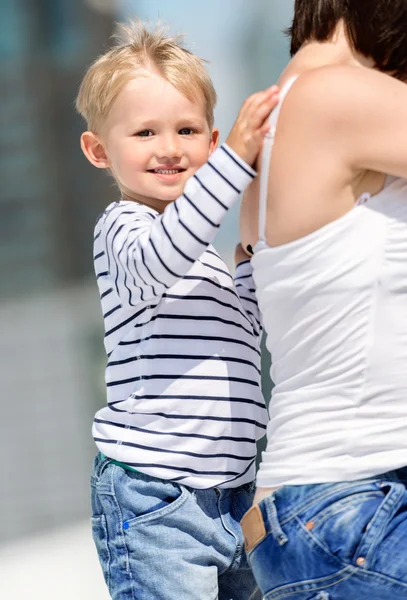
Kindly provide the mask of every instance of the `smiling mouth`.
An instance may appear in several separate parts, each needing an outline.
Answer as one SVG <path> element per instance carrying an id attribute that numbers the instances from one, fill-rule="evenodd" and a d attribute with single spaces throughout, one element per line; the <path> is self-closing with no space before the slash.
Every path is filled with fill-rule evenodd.
<path id="1" fill-rule="evenodd" d="M 186 169 L 180 168 L 171 169 L 157 168 L 158 169 L 153 169 L 149 170 L 149 172 L 157 174 L 166 175 L 174 175 L 185 172 Z"/>

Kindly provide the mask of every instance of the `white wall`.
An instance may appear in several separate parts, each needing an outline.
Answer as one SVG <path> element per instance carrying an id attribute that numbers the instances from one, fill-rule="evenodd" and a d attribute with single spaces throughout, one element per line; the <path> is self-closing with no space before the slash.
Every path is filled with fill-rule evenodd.
<path id="1" fill-rule="evenodd" d="M 63 528 L 57 532 L 45 534 L 12 544 L 0 550 L 0 597 L 9 600 L 108 600 L 110 596 L 105 585 L 87 522 L 82 522 L 68 528 Z"/>

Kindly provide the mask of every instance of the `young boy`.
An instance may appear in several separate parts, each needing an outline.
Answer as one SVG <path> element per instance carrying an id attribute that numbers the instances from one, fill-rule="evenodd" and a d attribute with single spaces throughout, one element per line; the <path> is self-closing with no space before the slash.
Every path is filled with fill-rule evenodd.
<path id="1" fill-rule="evenodd" d="M 216 93 L 201 60 L 159 30 L 149 31 L 140 22 L 121 30 L 125 39 L 97 60 L 89 69 L 81 85 L 77 101 L 78 112 L 86 119 L 89 130 L 81 136 L 82 151 L 94 166 L 110 170 L 120 189 L 121 199 L 107 207 L 95 226 L 94 259 L 105 324 L 107 406 L 96 414 L 92 433 L 99 450 L 92 475 L 93 536 L 110 593 L 113 599 L 162 600 L 244 600 L 260 597 L 245 557 L 239 521 L 251 504 L 255 471 L 256 442 L 265 432 L 266 412 L 260 386 L 259 318 L 249 260 L 241 250 L 237 250 L 238 265 L 234 282 L 226 266 L 211 243 L 225 214 L 256 174 L 249 165 L 255 161 L 268 128 L 267 117 L 277 102 L 276 88 L 252 95 L 245 103 L 225 145 L 216 150 L 219 132 L 212 127 Z"/>

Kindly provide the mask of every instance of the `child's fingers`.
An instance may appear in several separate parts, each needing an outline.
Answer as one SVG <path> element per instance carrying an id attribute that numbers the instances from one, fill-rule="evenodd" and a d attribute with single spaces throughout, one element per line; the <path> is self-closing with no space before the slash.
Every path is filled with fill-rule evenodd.
<path id="1" fill-rule="evenodd" d="M 278 89 L 271 94 L 264 96 L 257 106 L 257 111 L 259 115 L 262 115 L 268 111 L 269 113 L 276 106 L 279 100 L 279 96 Z"/>
<path id="2" fill-rule="evenodd" d="M 274 88 L 266 91 L 267 92 L 261 92 L 256 94 L 250 98 L 248 103 L 245 108 L 245 112 L 249 115 L 261 114 L 268 110 L 269 112 L 278 102 L 279 96 L 279 92 L 278 88 Z"/>
<path id="3" fill-rule="evenodd" d="M 243 104 L 242 108 L 242 112 L 245 113 L 245 112 L 250 113 L 253 111 L 257 110 L 258 106 L 268 99 L 271 99 L 280 89 L 276 86 L 272 86 L 272 87 L 262 91 L 253 94 L 247 98 Z"/>
<path id="4" fill-rule="evenodd" d="M 268 121 L 267 121 L 261 126 L 260 130 L 260 134 L 263 136 L 267 134 L 270 131 L 271 127 Z"/>
<path id="5" fill-rule="evenodd" d="M 256 158 L 263 142 L 265 134 L 269 131 L 268 117 L 277 104 L 279 91 L 277 85 L 270 88 L 256 93 L 246 99 L 240 111 L 237 119 L 226 141 L 248 164 L 252 164 Z"/>
<path id="6" fill-rule="evenodd" d="M 266 99 L 260 104 L 259 104 L 254 112 L 251 116 L 250 120 L 252 129 L 257 129 L 261 128 L 264 124 L 268 122 L 269 115 L 278 103 L 278 96 L 273 96 L 272 98 Z"/>
<path id="7" fill-rule="evenodd" d="M 248 98 L 244 104 L 244 108 L 249 112 L 256 111 L 263 103 L 271 100 L 278 93 L 278 89 L 275 85 L 273 87 L 263 91 L 255 93 Z"/>
<path id="8" fill-rule="evenodd" d="M 265 105 L 260 108 L 252 118 L 251 123 L 252 128 L 255 130 L 259 129 L 269 122 L 269 118 L 271 113 L 275 106 L 275 104 L 271 105 Z"/>

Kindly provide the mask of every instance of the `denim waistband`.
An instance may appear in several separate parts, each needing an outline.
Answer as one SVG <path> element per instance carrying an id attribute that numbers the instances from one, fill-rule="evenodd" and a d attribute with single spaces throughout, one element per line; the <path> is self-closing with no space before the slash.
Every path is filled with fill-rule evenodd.
<path id="1" fill-rule="evenodd" d="M 146 480 L 156 480 L 157 478 L 130 467 L 122 463 L 112 459 L 99 452 L 94 459 L 93 469 L 91 479 L 92 482 L 96 483 L 101 476 L 105 468 L 110 464 L 116 465 L 131 473 L 133 473 L 135 477 Z M 187 486 L 183 486 L 182 482 L 169 479 L 167 481 L 184 487 L 196 494 L 205 494 L 203 493 L 216 490 L 223 496 L 236 493 L 240 490 L 245 490 L 249 493 L 254 493 L 255 487 L 255 481 L 249 482 L 240 486 L 227 488 L 225 487 L 214 487 L 205 489 L 191 488 Z"/>
<path id="2" fill-rule="evenodd" d="M 280 523 L 284 523 L 311 503 L 313 503 L 327 496 L 330 496 L 345 489 L 352 489 L 356 493 L 365 489 L 367 485 L 376 483 L 381 485 L 387 482 L 403 482 L 407 483 L 407 468 L 404 468 L 373 476 L 368 478 L 351 481 L 315 484 L 284 486 L 278 489 L 271 494 L 279 516 Z"/>

